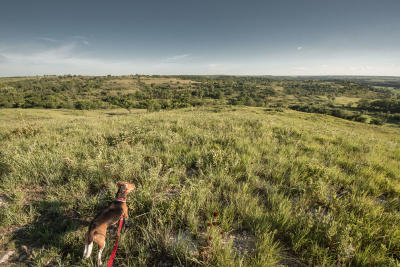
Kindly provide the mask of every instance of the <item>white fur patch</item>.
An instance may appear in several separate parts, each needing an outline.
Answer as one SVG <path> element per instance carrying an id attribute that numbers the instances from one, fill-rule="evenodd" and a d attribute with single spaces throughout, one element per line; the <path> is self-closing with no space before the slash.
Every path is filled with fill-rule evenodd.
<path id="1" fill-rule="evenodd" d="M 104 250 L 105 246 L 105 242 L 104 240 L 104 244 L 103 248 L 100 248 L 98 254 L 97 258 L 97 262 L 99 266 L 102 265 L 101 257 L 102 255 L 102 251 Z"/>
<path id="2" fill-rule="evenodd" d="M 83 257 L 85 258 L 89 258 L 92 252 L 93 244 L 93 242 L 89 243 L 91 244 L 85 245 L 84 253 Z"/>

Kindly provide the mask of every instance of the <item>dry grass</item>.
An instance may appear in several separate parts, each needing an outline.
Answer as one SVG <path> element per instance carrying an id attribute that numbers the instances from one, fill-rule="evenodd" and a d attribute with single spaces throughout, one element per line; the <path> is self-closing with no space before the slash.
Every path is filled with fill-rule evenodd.
<path id="1" fill-rule="evenodd" d="M 146 84 L 178 84 L 176 83 L 184 84 L 188 84 L 193 83 L 191 84 L 197 83 L 196 81 L 180 79 L 178 78 L 169 78 L 159 77 L 161 78 L 155 77 L 141 77 L 141 81 L 145 83 Z"/>
<path id="2" fill-rule="evenodd" d="M 15 251 L 8 262 L 10 266 L 93 266 L 94 258 L 82 262 L 83 241 L 88 221 L 115 196 L 117 180 L 133 181 L 138 188 L 128 199 L 132 226 L 122 235 L 115 266 L 275 266 L 279 265 L 358 266 L 395 266 L 399 264 L 400 252 L 400 163 L 400 129 L 356 123 L 318 114 L 306 114 L 292 111 L 278 112 L 266 112 L 264 108 L 221 107 L 178 110 L 149 113 L 136 111 L 130 114 L 112 111 L 32 110 L 6 109 L 0 110 L 0 194 L 1 198 L 0 231 L 6 234 L 0 238 L 0 251 Z M 111 231 L 104 254 L 104 259 L 111 253 L 114 236 Z"/>
<path id="3" fill-rule="evenodd" d="M 351 97 L 341 96 L 337 96 L 339 97 L 335 97 L 335 99 L 334 103 L 337 104 L 342 105 L 346 105 L 350 103 L 356 103 L 362 98 Z"/>

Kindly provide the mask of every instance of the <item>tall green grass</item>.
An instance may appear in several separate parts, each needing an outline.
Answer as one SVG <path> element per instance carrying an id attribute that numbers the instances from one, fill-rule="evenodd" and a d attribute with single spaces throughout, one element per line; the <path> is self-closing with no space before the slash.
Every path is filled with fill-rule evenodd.
<path id="1" fill-rule="evenodd" d="M 2 203 L 0 216 L 1 250 L 16 250 L 15 261 L 25 252 L 20 248 L 24 245 L 29 248 L 30 255 L 22 260 L 22 264 L 38 266 L 94 266 L 96 248 L 91 260 L 82 261 L 81 257 L 87 224 L 100 209 L 107 206 L 114 197 L 117 181 L 129 181 L 137 184 L 137 190 L 128 197 L 131 225 L 122 235 L 115 266 L 166 266 L 179 265 L 224 266 L 331 265 L 394 266 L 400 264 L 400 146 L 400 129 L 394 128 L 373 126 L 336 119 L 328 116 L 288 111 L 276 113 L 259 108 L 231 108 L 227 107 L 148 113 L 134 111 L 130 113 L 101 111 L 0 110 L 0 188 Z M 111 230 L 103 256 L 103 262 L 110 254 L 116 236 Z"/>

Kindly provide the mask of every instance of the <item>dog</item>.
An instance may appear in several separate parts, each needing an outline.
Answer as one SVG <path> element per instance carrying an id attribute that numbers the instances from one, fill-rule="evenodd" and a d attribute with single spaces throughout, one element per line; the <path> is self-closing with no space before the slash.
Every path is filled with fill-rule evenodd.
<path id="1" fill-rule="evenodd" d="M 135 185 L 125 182 L 119 182 L 118 185 L 119 189 L 116 196 L 115 200 L 111 203 L 109 207 L 100 212 L 91 222 L 89 226 L 85 241 L 85 248 L 83 254 L 83 258 L 89 258 L 91 254 L 94 241 L 99 247 L 99 251 L 97 257 L 97 264 L 100 266 L 102 263 L 101 258 L 102 252 L 105 246 L 106 233 L 109 226 L 117 224 L 122 217 L 125 225 L 125 221 L 128 217 L 128 207 L 126 203 L 126 199 L 127 195 L 135 189 Z"/>

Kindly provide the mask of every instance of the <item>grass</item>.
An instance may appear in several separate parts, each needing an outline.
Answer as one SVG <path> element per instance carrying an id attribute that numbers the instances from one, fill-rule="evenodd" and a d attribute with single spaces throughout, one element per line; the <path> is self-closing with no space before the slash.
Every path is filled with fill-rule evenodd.
<path id="1" fill-rule="evenodd" d="M 149 113 L 134 110 L 131 114 L 115 111 L 32 110 L 0 109 L 0 194 L 1 198 L 0 229 L 0 251 L 15 251 L 12 257 L 13 265 L 54 266 L 94 266 L 96 247 L 90 260 L 81 261 L 85 233 L 89 222 L 98 210 L 108 205 L 116 193 L 116 181 L 129 181 L 137 184 L 137 190 L 128 197 L 131 226 L 122 235 L 115 266 L 191 265 L 204 266 L 291 266 L 318 265 L 395 266 L 400 264 L 400 146 L 400 129 L 368 125 L 316 114 L 308 114 L 294 111 L 274 112 L 262 108 L 226 107 L 214 108 L 210 107 Z M 111 230 L 103 257 L 105 262 L 112 251 L 115 235 Z"/>
<path id="2" fill-rule="evenodd" d="M 350 103 L 354 103 L 358 102 L 361 98 L 352 97 L 340 96 L 339 97 L 335 97 L 334 103 L 340 105 L 348 105 Z"/>
<path id="3" fill-rule="evenodd" d="M 198 82 L 190 80 L 184 79 L 172 78 L 154 77 L 141 77 L 140 80 L 146 84 L 177 84 L 177 83 L 181 84 L 185 84 L 198 83 Z"/>

